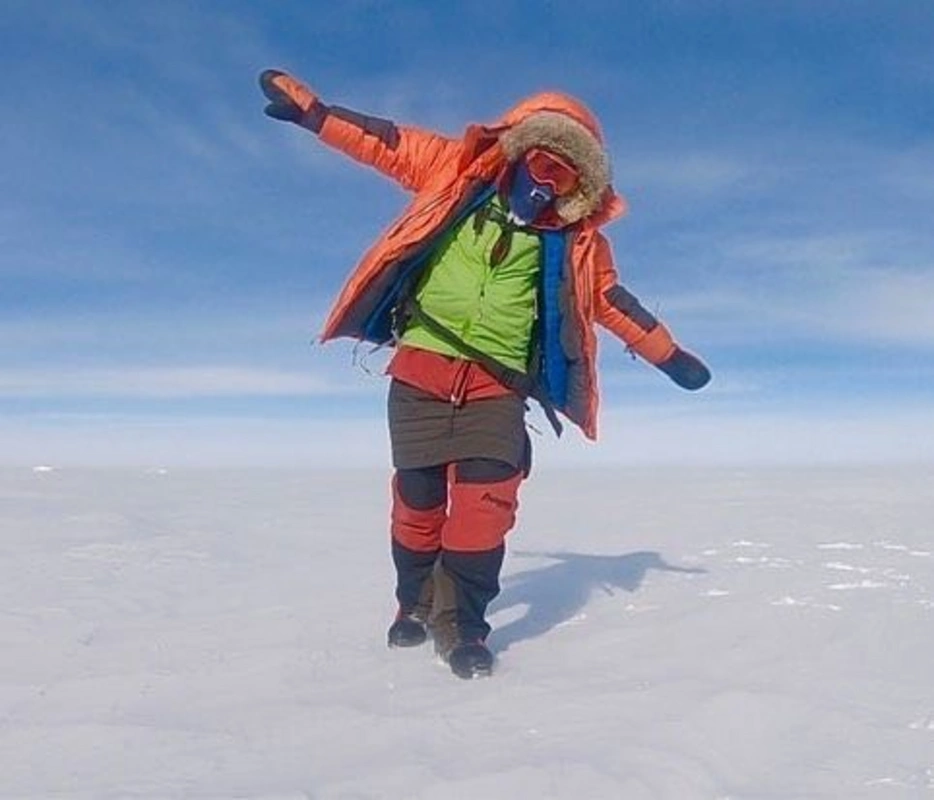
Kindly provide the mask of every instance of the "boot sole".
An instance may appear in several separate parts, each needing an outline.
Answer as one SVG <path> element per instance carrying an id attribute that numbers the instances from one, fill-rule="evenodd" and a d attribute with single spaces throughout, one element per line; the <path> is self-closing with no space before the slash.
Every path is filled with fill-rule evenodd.
<path id="1" fill-rule="evenodd" d="M 469 670 L 461 670 L 459 671 L 452 669 L 453 674 L 462 679 L 469 680 L 480 678 L 486 678 L 492 676 L 492 667 L 476 667 Z"/>
<path id="2" fill-rule="evenodd" d="M 410 648 L 419 646 L 423 644 L 427 641 L 427 637 L 421 637 L 423 638 L 411 639 L 391 639 L 387 641 L 388 648 Z"/>
<path id="3" fill-rule="evenodd" d="M 401 624 L 397 622 L 392 625 L 387 633 L 387 644 L 390 648 L 399 647 L 405 648 L 418 646 L 427 641 L 428 635 L 426 628 L 413 621 L 408 624 Z"/>

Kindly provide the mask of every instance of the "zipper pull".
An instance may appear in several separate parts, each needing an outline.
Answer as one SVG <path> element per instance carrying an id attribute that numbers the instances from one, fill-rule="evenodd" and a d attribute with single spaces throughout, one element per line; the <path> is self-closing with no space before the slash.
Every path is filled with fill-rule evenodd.
<path id="1" fill-rule="evenodd" d="M 490 254 L 490 266 L 494 268 L 500 264 L 506 257 L 511 249 L 513 229 L 504 225 L 499 237 L 493 247 Z"/>
<path id="2" fill-rule="evenodd" d="M 490 210 L 488 206 L 483 206 L 475 212 L 473 222 L 473 229 L 475 236 L 475 243 L 482 234 L 482 233 L 488 219 Z"/>

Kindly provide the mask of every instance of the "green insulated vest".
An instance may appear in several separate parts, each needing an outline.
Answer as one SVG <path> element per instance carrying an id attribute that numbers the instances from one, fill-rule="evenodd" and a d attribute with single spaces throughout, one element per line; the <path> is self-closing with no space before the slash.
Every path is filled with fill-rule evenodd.
<path id="1" fill-rule="evenodd" d="M 435 250 L 413 294 L 423 311 L 467 344 L 506 365 L 521 372 L 527 371 L 533 325 L 537 315 L 537 292 L 541 245 L 539 237 L 525 230 L 514 230 L 510 249 L 503 261 L 494 267 L 490 266 L 491 252 L 503 229 L 497 218 L 505 215 L 499 197 L 491 198 L 493 218 L 488 218 L 480 228 L 476 223 L 478 214 L 483 215 L 491 210 L 483 207 L 446 234 Z M 400 338 L 401 344 L 452 356 L 463 356 L 454 345 L 443 340 L 413 319 Z"/>

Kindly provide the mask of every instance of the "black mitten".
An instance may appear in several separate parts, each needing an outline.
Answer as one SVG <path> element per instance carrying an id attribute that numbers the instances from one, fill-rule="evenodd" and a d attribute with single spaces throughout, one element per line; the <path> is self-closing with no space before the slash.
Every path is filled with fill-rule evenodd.
<path id="1" fill-rule="evenodd" d="M 278 70 L 269 69 L 262 72 L 259 78 L 260 87 L 266 97 L 271 102 L 264 108 L 264 113 L 271 118 L 294 123 L 310 129 L 315 132 L 319 132 L 328 110 L 313 91 L 292 76 Z"/>
<path id="2" fill-rule="evenodd" d="M 672 380 L 682 388 L 694 391 L 699 389 L 706 385 L 711 379 L 711 374 L 708 368 L 696 357 L 676 346 L 674 353 L 663 362 L 657 365 L 659 369 L 666 373 Z"/>

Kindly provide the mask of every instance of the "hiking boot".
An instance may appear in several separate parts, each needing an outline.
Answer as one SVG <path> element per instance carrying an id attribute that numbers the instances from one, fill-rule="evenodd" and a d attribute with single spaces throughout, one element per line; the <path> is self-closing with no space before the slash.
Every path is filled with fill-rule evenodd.
<path id="1" fill-rule="evenodd" d="M 413 647 L 421 644 L 427 639 L 428 625 L 431 617 L 433 605 L 435 601 L 434 576 L 430 576 L 423 584 L 418 601 L 414 608 L 408 612 L 404 612 L 400 609 L 395 620 L 390 627 L 387 635 L 389 647 Z M 434 568 L 436 572 L 440 567 L 436 564 Z"/>
<path id="2" fill-rule="evenodd" d="M 427 637 L 426 625 L 412 613 L 405 613 L 400 610 L 397 617 L 388 630 L 387 637 L 389 647 L 414 647 L 424 643 Z"/>
<path id="3" fill-rule="evenodd" d="M 482 641 L 475 641 L 464 643 L 459 643 L 450 651 L 448 662 L 453 673 L 457 676 L 464 679 L 471 679 L 477 677 L 486 677 L 491 675 L 494 658 L 491 652 Z"/>

